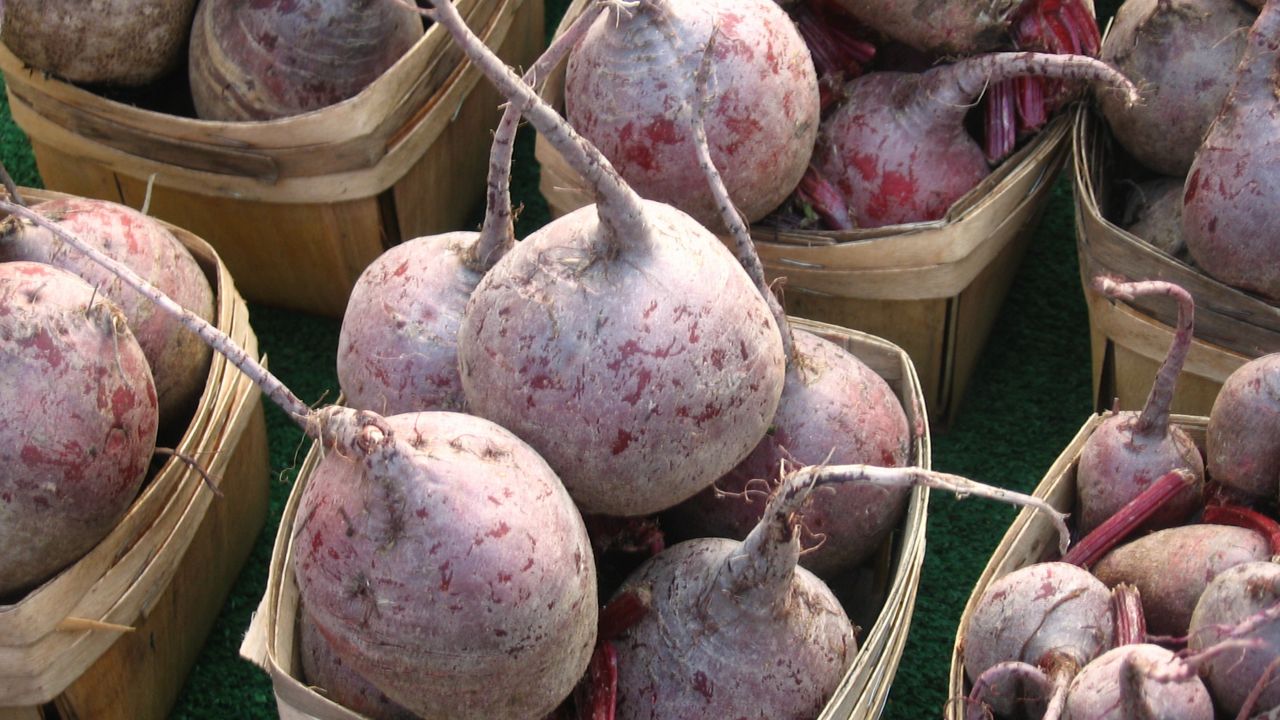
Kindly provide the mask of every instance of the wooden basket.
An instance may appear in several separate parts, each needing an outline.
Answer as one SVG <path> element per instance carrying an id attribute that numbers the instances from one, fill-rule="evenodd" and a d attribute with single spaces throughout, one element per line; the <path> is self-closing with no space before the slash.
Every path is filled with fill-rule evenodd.
<path id="1" fill-rule="evenodd" d="M 1181 285 L 1196 301 L 1193 346 L 1174 395 L 1173 411 L 1196 415 L 1207 415 L 1221 385 L 1230 372 L 1251 359 L 1280 350 L 1280 307 L 1214 280 L 1197 269 L 1161 251 L 1113 223 L 1114 203 L 1120 202 L 1119 178 L 1135 173 L 1136 163 L 1116 146 L 1105 123 L 1092 108 L 1083 105 L 1075 111 L 1073 164 L 1078 255 L 1091 326 L 1093 386 L 1096 410 L 1108 409 L 1117 398 L 1122 409 L 1138 409 L 1144 404 L 1158 367 L 1167 353 L 1177 321 L 1176 305 L 1166 299 L 1137 298 L 1132 302 L 1111 302 L 1090 288 L 1088 280 L 1098 274 L 1111 273 L 1134 279 L 1162 279 Z"/>
<path id="2" fill-rule="evenodd" d="M 44 184 L 51 189 L 141 207 L 149 177 L 156 175 L 150 214 L 190 230 L 214 246 L 250 300 L 340 317 L 351 288 L 363 268 L 389 246 L 414 237 L 462 228 L 482 201 L 492 129 L 498 124 L 500 98 L 441 27 L 433 25 L 405 56 L 357 96 L 327 108 L 288 118 L 258 122 L 205 121 L 141 109 L 108 99 L 25 68 L 6 48 L 0 47 L 0 62 L 14 120 L 29 137 Z M 543 45 L 543 0 L 459 0 L 458 8 L 480 37 L 509 63 L 529 63 Z"/>
<path id="3" fill-rule="evenodd" d="M 948 720 L 963 720 L 965 716 L 960 698 L 966 697 L 971 687 L 965 675 L 963 659 L 963 640 L 976 604 L 991 583 L 1010 572 L 1035 563 L 1058 558 L 1059 532 L 1045 514 L 1025 507 L 1015 518 L 976 583 L 962 614 L 952 653 L 947 704 L 945 716 Z M 1052 465 L 1033 493 L 1035 497 L 1043 499 L 1059 511 L 1071 513 L 1076 498 L 1075 469 L 1085 443 L 1104 418 L 1105 414 L 1095 414 L 1085 424 Z M 1173 415 L 1170 422 L 1186 431 L 1202 452 L 1207 418 L 1202 416 Z"/>
<path id="4" fill-rule="evenodd" d="M 902 524 L 869 565 L 874 576 L 870 585 L 874 588 L 865 607 L 846 606 L 852 619 L 863 627 L 859 652 L 834 696 L 820 716 L 820 720 L 852 719 L 869 720 L 879 717 L 900 659 L 912 616 L 924 553 L 928 490 L 917 489 L 911 494 Z M 290 555 L 292 529 L 301 495 L 319 459 L 319 451 L 313 443 L 286 505 L 276 539 L 266 590 L 241 649 L 241 655 L 265 669 L 272 678 L 281 720 L 355 720 L 362 717 L 331 702 L 302 680 L 295 631 L 298 597 Z M 902 402 L 915 435 L 912 451 L 912 462 L 922 467 L 931 468 L 931 444 L 918 378 L 907 353 L 886 341 L 834 326 L 796 319 L 795 326 L 821 335 L 847 348 L 888 382 Z"/>
<path id="5" fill-rule="evenodd" d="M 200 463 L 223 493 L 215 498 L 199 473 L 177 458 L 171 458 L 149 480 L 119 525 L 80 560 L 11 605 L 0 605 L 0 719 L 91 718 L 159 720 L 166 717 L 266 517 L 268 489 L 266 430 L 258 389 L 222 357 L 215 353 L 202 397 L 176 450 Z M 215 286 L 215 324 L 253 355 L 258 343 L 248 321 L 248 311 L 228 271 L 211 248 L 190 232 L 170 227 L 200 263 Z M 25 198 L 36 201 L 58 197 L 57 193 L 26 189 Z"/>
<path id="6" fill-rule="evenodd" d="M 1057 118 L 1032 141 L 954 205 L 943 220 L 845 232 L 817 231 L 783 231 L 758 225 L 750 229 L 769 280 L 785 279 L 783 298 L 788 314 L 852 328 L 889 340 L 907 351 L 919 373 L 931 422 L 943 429 L 953 420 L 999 310 L 1045 206 L 1054 181 L 1066 161 L 1069 118 Z M 540 189 L 556 217 L 595 201 L 578 175 L 553 148 L 539 136 L 535 151 L 542 168 Z M 543 93 L 557 106 L 563 107 L 563 64 L 549 80 Z M 587 6 L 587 0 L 573 0 L 559 28 L 560 33 Z"/>

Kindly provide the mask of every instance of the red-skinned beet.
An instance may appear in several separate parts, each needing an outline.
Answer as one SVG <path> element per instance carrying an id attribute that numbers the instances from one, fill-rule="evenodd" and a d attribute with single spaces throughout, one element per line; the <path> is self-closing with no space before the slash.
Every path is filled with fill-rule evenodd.
<path id="1" fill-rule="evenodd" d="M 1099 97 L 1099 107 L 1117 141 L 1144 166 L 1166 175 L 1183 178 L 1189 170 L 1196 151 L 1221 107 L 1244 48 L 1245 32 L 1257 15 L 1238 0 L 1129 0 L 1120 5 L 1099 55 L 1143 88 L 1143 103 L 1125 105 L 1108 93 Z"/>
<path id="2" fill-rule="evenodd" d="M 550 223 L 514 247 L 485 276 L 472 295 L 459 334 L 459 364 L 470 410 L 508 428 L 534 446 L 559 474 L 583 512 L 626 516 L 643 515 L 666 509 L 702 490 L 747 455 L 765 434 L 781 393 L 785 362 L 779 330 L 768 305 L 723 243 L 689 216 L 668 205 L 639 199 L 602 156 L 468 32 L 451 4 L 441 1 L 428 13 L 458 38 L 465 52 L 593 188 L 599 201 Z"/>
<path id="3" fill-rule="evenodd" d="M 204 120 L 266 120 L 290 116 L 325 107 L 354 96 L 396 62 L 424 34 L 421 20 L 411 8 L 386 0 L 203 0 L 197 9 L 191 35 L 189 54 L 189 78 L 197 115 Z"/>
<path id="4" fill-rule="evenodd" d="M 800 181 L 811 155 L 819 120 L 819 96 L 815 66 L 805 43 L 787 14 L 772 0 L 641 0 L 638 6 L 603 17 L 570 56 L 565 85 L 566 117 L 576 130 L 597 146 L 641 197 L 675 205 L 708 227 L 718 228 L 720 218 L 695 163 L 689 114 L 693 75 L 714 26 L 720 36 L 711 81 L 712 105 L 705 123 L 714 160 L 723 173 L 735 204 L 751 223 L 780 206 Z"/>
<path id="5" fill-rule="evenodd" d="M 1121 221 L 1124 228 L 1142 240 L 1171 256 L 1183 259 L 1186 255 L 1186 248 L 1182 229 L 1183 179 L 1162 176 L 1137 183 L 1132 190 Z"/>
<path id="6" fill-rule="evenodd" d="M 90 3 L 79 0 L 8 0 L 0 5 L 0 37 L 7 48 L 28 65 L 73 83 L 137 86 L 156 81 L 178 66 L 183 56 L 196 0 L 112 0 Z"/>
<path id="7" fill-rule="evenodd" d="M 1068 689 L 1063 716 L 1066 720 L 1127 720 L 1135 718 L 1159 718 L 1163 720 L 1211 720 L 1215 717 L 1213 702 L 1206 687 L 1193 670 L 1183 671 L 1175 680 L 1159 676 L 1157 672 L 1179 667 L 1180 662 L 1174 651 L 1150 643 L 1130 643 L 1107 651 L 1089 663 L 1076 675 Z"/>
<path id="8" fill-rule="evenodd" d="M 457 335 L 467 303 L 481 278 L 515 243 L 509 184 L 511 160 L 520 114 L 514 106 L 507 106 L 495 130 L 488 175 L 486 213 L 480 232 L 459 231 L 414 239 L 391 248 L 374 260 L 355 282 L 342 320 L 336 363 L 337 374 L 347 406 L 387 414 L 426 410 L 466 411 L 466 402 L 457 360 Z M 529 83 L 546 78 L 603 9 L 603 4 L 593 4 L 562 34 L 556 38 L 524 77 Z"/>
<path id="9" fill-rule="evenodd" d="M 1202 667 L 1200 673 L 1219 708 L 1229 716 L 1251 717 L 1280 706 L 1280 681 L 1275 672 L 1275 666 L 1280 657 L 1280 620 L 1274 615 L 1280 599 L 1280 565 L 1269 561 L 1260 561 L 1234 566 L 1221 573 L 1208 585 L 1197 603 L 1191 619 L 1188 647 L 1193 650 L 1201 650 L 1219 643 L 1230 637 L 1254 641 L 1258 646 L 1223 652 Z"/>
<path id="10" fill-rule="evenodd" d="M 0 554 L 0 598 L 33 587 L 86 553 L 116 525 L 142 486 L 155 445 L 158 415 L 155 391 L 148 365 L 119 308 L 79 277 L 50 265 L 19 261 L 0 264 L 0 430 L 0 525 L 5 551 Z"/>
<path id="11" fill-rule="evenodd" d="M 0 261 L 25 260 L 56 265 L 83 278 L 123 309 L 131 331 L 143 349 L 151 368 L 165 437 L 185 429 L 185 421 L 205 388 L 212 351 L 200 339 L 105 269 L 34 224 L 10 216 L 0 226 Z M 82 198 L 59 198 L 36 204 L 32 209 L 88 241 L 128 266 L 185 307 L 211 323 L 214 316 L 214 292 L 206 276 L 190 252 L 160 222 L 126 206 L 102 200 Z"/>
<path id="12" fill-rule="evenodd" d="M 383 417 L 370 412 L 330 406 L 314 411 L 223 334 L 81 239 L 22 206 L 0 200 L 0 209 L 47 228 L 62 240 L 106 266 L 225 355 L 327 451 L 303 494 L 293 536 L 294 570 L 303 604 L 343 661 L 397 703 L 428 718 L 518 718 L 545 716 L 567 697 L 589 661 L 595 637 L 598 608 L 590 542 L 577 509 L 547 463 L 511 433 L 483 419 L 454 413 L 424 412 Z"/>
<path id="13" fill-rule="evenodd" d="M 1137 89 L 1111 67 L 1089 57 L 1034 53 L 995 53 L 968 58 L 921 73 L 874 72 L 864 75 L 847 85 L 845 103 L 822 121 L 812 165 L 842 193 L 857 227 L 872 227 L 940 219 L 957 199 L 978 185 L 992 171 L 985 153 L 965 129 L 964 118 L 969 108 L 991 81 L 1026 75 L 1089 81 L 1121 93 L 1134 102 Z"/>
<path id="14" fill-rule="evenodd" d="M 1210 411 L 1206 437 L 1206 460 L 1209 473 L 1215 481 L 1249 498 L 1275 500 L 1280 492 L 1280 353 L 1272 353 L 1249 361 L 1230 374 L 1224 383 Z"/>
<path id="15" fill-rule="evenodd" d="M 1169 471 L 1180 469 L 1188 470 L 1197 480 L 1151 518 L 1147 528 L 1167 527 L 1179 524 L 1202 504 L 1204 465 L 1198 449 L 1184 430 L 1168 422 L 1176 381 L 1192 342 L 1194 304 L 1190 295 L 1179 286 L 1161 281 L 1121 283 L 1105 276 L 1094 280 L 1097 289 L 1112 298 L 1127 299 L 1148 295 L 1166 295 L 1174 298 L 1179 304 L 1178 328 L 1168 354 L 1158 371 L 1143 411 L 1116 411 L 1100 423 L 1083 447 L 1077 468 L 1077 525 L 1082 532 L 1088 532 L 1113 514 L 1147 487 Z"/>
<path id="16" fill-rule="evenodd" d="M 1268 2 L 1249 30 L 1245 48 L 1231 88 L 1196 155 L 1186 179 L 1183 218 L 1185 240 L 1193 261 L 1208 275 L 1224 283 L 1259 294 L 1272 300 L 1280 300 L 1280 237 L 1275 232 L 1276 208 L 1280 206 L 1280 124 L 1275 111 L 1275 75 L 1280 56 L 1280 3 Z"/>

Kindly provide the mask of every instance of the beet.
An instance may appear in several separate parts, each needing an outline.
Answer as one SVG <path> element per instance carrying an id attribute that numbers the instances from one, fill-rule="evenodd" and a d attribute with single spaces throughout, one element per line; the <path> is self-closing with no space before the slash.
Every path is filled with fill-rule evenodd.
<path id="1" fill-rule="evenodd" d="M 466 53 L 595 190 L 599 201 L 552 222 L 517 245 L 490 270 L 473 293 L 458 336 L 462 384 L 471 410 L 508 428 L 531 444 L 556 470 L 583 512 L 629 516 L 654 513 L 689 498 L 734 466 L 763 438 L 781 395 L 785 363 L 780 334 L 769 307 L 725 245 L 687 215 L 667 205 L 639 199 L 605 160 L 474 38 L 449 3 L 440 2 L 428 13 L 458 37 Z"/>
<path id="2" fill-rule="evenodd" d="M 1257 15 L 1238 0 L 1128 0 L 1120 6 L 1102 47 L 1101 56 L 1143 89 L 1143 103 L 1125 104 L 1109 93 L 1099 97 L 1099 107 L 1117 141 L 1144 166 L 1166 175 L 1184 178 L 1209 127 L 1222 106 L 1230 85 L 1230 78 L 1243 52 L 1246 30 Z"/>
<path id="3" fill-rule="evenodd" d="M 1179 524 L 1202 504 L 1204 466 L 1198 450 L 1186 432 L 1169 422 L 1169 413 L 1177 378 L 1192 341 L 1194 306 L 1191 296 L 1179 286 L 1161 281 L 1121 283 L 1101 276 L 1095 280 L 1095 287 L 1109 297 L 1129 300 L 1139 296 L 1162 294 L 1173 297 L 1179 304 L 1178 326 L 1168 354 L 1158 372 L 1142 412 L 1122 411 L 1110 413 L 1098 426 L 1082 448 L 1076 471 L 1077 525 L 1082 532 L 1088 532 L 1114 513 L 1164 474 L 1177 469 L 1186 469 L 1196 480 L 1151 519 L 1146 528 L 1165 527 Z"/>
<path id="4" fill-rule="evenodd" d="M 115 527 L 134 499 L 145 478 L 155 446 L 158 418 L 155 390 L 145 358 L 120 309 L 81 278 L 53 266 L 28 262 L 0 262 L 0 429 L 0 519 L 0 598 L 35 586 L 86 553 Z"/>
<path id="5" fill-rule="evenodd" d="M 207 382 L 212 352 L 200 338 L 95 262 L 64 243 L 47 230 L 10 216 L 0 226 L 0 261 L 24 260 L 53 264 L 82 277 L 121 308 L 150 365 L 159 404 L 161 423 L 167 435 L 186 427 L 186 419 L 198 403 Z M 194 257 L 162 223 L 127 206 L 102 200 L 79 198 L 61 198 L 41 202 L 32 208 L 134 270 L 190 311 L 211 323 L 215 316 L 213 287 Z"/>
<path id="6" fill-rule="evenodd" d="M 1209 472 L 1215 481 L 1249 497 L 1274 500 L 1280 495 L 1280 353 L 1272 353 L 1249 361 L 1231 373 L 1225 381 L 1210 411 L 1206 437 L 1206 459 Z"/>
<path id="7" fill-rule="evenodd" d="M 1191 650 L 1200 650 L 1217 644 L 1229 637 L 1254 640 L 1260 647 L 1235 649 L 1221 653 L 1201 667 L 1201 674 L 1218 707 L 1230 716 L 1236 716 L 1247 703 L 1254 705 L 1247 717 L 1280 706 L 1280 677 L 1272 668 L 1280 657 L 1280 621 L 1263 612 L 1280 603 L 1280 565 L 1267 561 L 1237 565 L 1222 572 L 1208 585 L 1199 600 L 1192 615 L 1188 645 Z M 1241 623 L 1246 624 L 1247 632 L 1241 632 Z M 1255 698 L 1249 698 L 1255 690 L 1260 694 Z M 1267 676 L 1261 687 L 1255 688 Z"/>
<path id="8" fill-rule="evenodd" d="M 1203 682 L 1193 674 L 1174 682 L 1148 674 L 1150 668 L 1177 663 L 1176 655 L 1170 650 L 1153 644 L 1140 643 L 1123 645 L 1107 651 L 1086 665 L 1074 678 L 1068 690 L 1064 719 L 1069 720 L 1128 720 L 1136 718 L 1159 718 L 1163 720 L 1211 720 L 1215 717 L 1212 700 Z"/>
<path id="9" fill-rule="evenodd" d="M 1219 525 L 1195 524 L 1156 531 L 1115 549 L 1091 568 L 1093 574 L 1109 587 L 1125 582 L 1134 584 L 1140 591 L 1147 621 L 1152 632 L 1163 635 L 1182 636 L 1187 634 L 1192 612 L 1201 593 L 1211 580 L 1227 568 L 1247 562 L 1267 559 L 1270 555 L 1270 547 L 1265 537 L 1253 530 Z"/>
<path id="10" fill-rule="evenodd" d="M 303 677 L 309 686 L 315 686 L 327 699 L 373 720 L 415 720 L 417 716 L 394 703 L 379 690 L 345 664 L 343 660 L 333 650 L 330 642 L 322 633 L 306 611 L 301 605 L 297 617 L 298 648 Z"/>
<path id="11" fill-rule="evenodd" d="M 787 14 L 772 0 L 641 0 L 636 7 L 601 18 L 570 56 L 565 83 L 566 117 L 576 130 L 596 146 L 640 196 L 676 206 L 707 227 L 719 228 L 719 216 L 695 162 L 688 110 L 693 93 L 693 76 L 714 26 L 719 38 L 710 85 L 713 98 L 706 123 L 713 159 L 724 175 L 735 205 L 753 223 L 781 205 L 800 181 L 811 155 L 819 120 L 819 98 L 815 66 L 805 43 Z"/>
<path id="12" fill-rule="evenodd" d="M 875 72 L 864 75 L 846 86 L 847 100 L 822 121 L 812 165 L 840 191 L 857 227 L 873 227 L 941 219 L 955 201 L 978 185 L 992 170 L 982 149 L 968 133 L 963 122 L 969 109 L 990 82 L 1025 75 L 1086 80 L 1121 90 L 1132 103 L 1137 90 L 1109 66 L 1087 57 L 1033 53 L 993 53 L 939 66 L 922 73 Z"/>
<path id="13" fill-rule="evenodd" d="M 1142 240 L 1170 256 L 1185 260 L 1187 253 L 1182 227 L 1182 204 L 1184 178 L 1158 177 L 1137 184 L 1129 198 L 1121 223 L 1124 228 Z"/>
<path id="14" fill-rule="evenodd" d="M 189 79 L 196 110 L 200 119 L 231 121 L 265 120 L 290 116 L 322 108 L 354 96 L 396 62 L 423 35 L 423 24 L 412 9 L 386 0 L 278 0 L 251 2 L 240 0 L 202 0 L 196 13 L 189 47 Z"/>
<path id="15" fill-rule="evenodd" d="M 196 0 L 100 0 L 90 3 L 83 0 L 5 0 L 0 6 L 0 41 L 27 65 L 72 83 L 138 86 L 156 81 L 178 67 L 184 54 Z"/>
<path id="16" fill-rule="evenodd" d="M 1280 5 L 1269 1 L 1249 30 L 1246 47 L 1229 93 L 1200 147 L 1186 179 L 1183 216 L 1185 240 L 1193 261 L 1208 275 L 1224 283 L 1259 294 L 1271 300 L 1280 300 L 1280 238 L 1273 231 L 1276 224 L 1275 208 L 1280 207 L 1280 125 L 1275 114 L 1275 78 L 1280 42 Z"/>

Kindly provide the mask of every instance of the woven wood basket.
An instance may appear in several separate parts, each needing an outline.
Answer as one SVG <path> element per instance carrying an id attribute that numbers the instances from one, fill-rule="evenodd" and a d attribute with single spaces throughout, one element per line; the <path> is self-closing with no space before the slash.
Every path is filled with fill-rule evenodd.
<path id="1" fill-rule="evenodd" d="M 1000 308 L 1048 200 L 1050 189 L 1066 161 L 1070 118 L 1061 116 L 963 198 L 939 221 L 844 232 L 818 231 L 781 231 L 756 224 L 751 231 L 769 281 L 785 280 L 783 298 L 788 314 L 859 330 L 886 339 L 908 351 L 919 373 L 930 419 L 939 430 L 953 421 Z M 542 169 L 540 188 L 555 216 L 595 202 L 580 177 L 549 144 L 539 137 L 535 150 Z M 563 64 L 547 83 L 543 94 L 557 107 L 563 108 Z M 573 0 L 561 22 L 559 33 L 584 10 L 589 0 Z"/>
<path id="2" fill-rule="evenodd" d="M 0 46 L 0 63 L 14 120 L 29 137 L 44 184 L 52 189 L 141 207 L 149 177 L 156 176 L 150 213 L 196 233 L 215 247 L 250 300 L 340 317 L 358 274 L 387 247 L 418 236 L 460 229 L 481 205 L 492 129 L 497 126 L 500 98 L 442 29 L 434 25 L 400 61 L 355 97 L 329 107 L 293 117 L 257 122 L 206 121 L 132 107 L 29 70 L 8 50 Z M 509 64 L 528 64 L 543 45 L 543 0 L 459 0 L 458 9 L 477 34 Z"/>
<path id="3" fill-rule="evenodd" d="M 1156 248 L 1112 222 L 1122 198 L 1124 178 L 1133 178 L 1137 164 L 1117 147 L 1104 120 L 1090 107 L 1081 105 L 1075 113 L 1073 133 L 1073 167 L 1078 256 L 1091 327 L 1094 409 L 1105 410 L 1118 400 L 1121 409 L 1139 409 L 1145 401 L 1157 369 L 1167 353 L 1177 321 L 1176 305 L 1164 299 L 1137 298 L 1132 302 L 1109 301 L 1091 289 L 1087 280 L 1099 274 L 1117 274 L 1133 279 L 1163 279 L 1180 285 L 1196 299 L 1194 340 L 1173 401 L 1174 412 L 1207 416 L 1224 380 L 1235 369 L 1251 359 L 1280 350 L 1280 307 L 1214 280 L 1197 269 Z"/>
<path id="4" fill-rule="evenodd" d="M 176 450 L 198 461 L 223 494 L 215 498 L 198 472 L 174 457 L 153 474 L 119 525 L 84 557 L 11 605 L 0 605 L 0 719 L 72 718 L 155 719 L 166 717 L 257 535 L 265 523 L 268 488 L 266 432 L 258 390 L 237 370 L 215 353 L 203 393 Z M 258 343 L 248 321 L 248 311 L 227 269 L 210 246 L 192 233 L 169 227 L 203 266 L 215 290 L 215 324 L 253 355 Z M 22 194 L 30 203 L 57 197 L 58 193 L 28 189 Z"/>
<path id="5" fill-rule="evenodd" d="M 949 679 L 948 702 L 945 714 L 946 720 L 961 720 L 965 718 L 963 698 L 969 694 L 970 685 L 965 675 L 963 656 L 963 642 L 975 605 L 992 582 L 1012 571 L 1035 563 L 1057 558 L 1059 537 L 1058 532 L 1046 515 L 1025 507 L 1015 518 L 1003 537 L 976 583 L 962 614 L 953 649 Z M 1057 510 L 1069 513 L 1073 510 L 1076 496 L 1075 469 L 1085 443 L 1104 418 L 1105 414 L 1095 414 L 1090 418 L 1051 466 L 1034 491 L 1034 496 L 1045 500 Z M 1173 415 L 1170 422 L 1186 431 L 1202 452 L 1207 418 L 1202 416 Z"/>
<path id="6" fill-rule="evenodd" d="M 917 489 L 912 492 L 902 523 L 869 566 L 873 591 L 861 603 L 845 605 L 852 619 L 863 628 L 859 653 L 830 702 L 819 717 L 823 720 L 879 718 L 901 655 L 912 617 L 924 553 L 928 490 Z M 301 674 L 295 629 L 299 599 L 290 556 L 291 536 L 299 499 L 320 457 L 314 444 L 301 470 L 284 512 L 275 543 L 267 588 L 241 649 L 241 655 L 265 669 L 271 675 L 282 720 L 356 720 L 360 716 L 330 701 L 306 683 Z M 903 404 L 916 435 L 912 450 L 912 463 L 927 468 L 931 467 L 931 444 L 918 378 L 908 355 L 887 341 L 834 326 L 797 319 L 794 326 L 816 333 L 845 347 L 888 381 Z"/>

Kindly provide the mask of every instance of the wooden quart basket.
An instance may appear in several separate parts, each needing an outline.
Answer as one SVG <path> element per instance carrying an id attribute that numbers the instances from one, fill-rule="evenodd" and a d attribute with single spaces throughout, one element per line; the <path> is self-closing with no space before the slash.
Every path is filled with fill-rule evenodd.
<path id="1" fill-rule="evenodd" d="M 1064 115 L 1049 124 L 1032 142 L 1001 164 L 986 180 L 958 201 L 943 220 L 852 231 L 783 231 L 758 225 L 750 229 L 769 281 L 783 279 L 783 300 L 789 314 L 862 331 L 888 340 L 908 351 L 919 373 L 930 420 L 943 429 L 954 419 L 978 359 L 1045 206 L 1053 184 L 1066 161 L 1070 119 Z M 579 176 L 552 147 L 539 136 L 535 151 L 542 168 L 540 189 L 557 217 L 595 201 Z M 547 83 L 544 94 L 555 106 L 563 108 L 563 63 Z M 588 0 L 573 0 L 557 32 L 561 32 L 585 9 Z"/>
<path id="2" fill-rule="evenodd" d="M 869 591 L 856 602 L 846 601 L 846 610 L 863 631 L 859 637 L 860 649 L 853 663 L 819 720 L 871 720 L 879 717 L 900 659 L 912 617 L 924 553 L 928 490 L 919 487 L 911 494 L 903 522 L 868 565 Z M 272 678 L 281 720 L 357 720 L 360 716 L 328 700 L 302 678 L 296 635 L 298 596 L 290 554 L 292 532 L 300 497 L 319 459 L 319 451 L 313 443 L 286 505 L 276 538 L 266 590 L 241 649 L 242 656 L 264 668 Z M 922 467 L 931 468 L 931 444 L 919 383 L 909 356 L 891 343 L 859 332 L 795 318 L 795 326 L 816 333 L 843 346 L 887 380 L 903 404 L 915 435 L 911 462 Z"/>
<path id="3" fill-rule="evenodd" d="M 266 431 L 259 391 L 220 355 L 214 354 L 206 386 L 176 450 L 200 463 L 222 495 L 215 497 L 199 473 L 178 458 L 170 458 L 149 480 L 118 526 L 84 557 L 14 603 L 0 606 L 0 720 L 23 720 L 85 718 L 116 720 L 161 720 L 167 716 L 266 518 L 269 468 Z M 227 269 L 210 246 L 191 233 L 169 227 L 199 261 L 215 288 L 215 324 L 251 354 L 257 353 L 257 340 L 249 324 L 247 308 Z M 23 197 L 32 202 L 58 197 L 58 193 L 26 189 Z"/>
<path id="4" fill-rule="evenodd" d="M 949 679 L 948 701 L 945 714 L 946 720 L 962 720 L 966 717 L 961 699 L 968 696 L 971 686 L 965 675 L 963 656 L 963 640 L 976 604 L 988 587 L 999 578 L 1015 570 L 1035 563 L 1058 558 L 1059 533 L 1046 515 L 1031 508 L 1024 508 L 1014 519 L 976 583 L 962 614 L 953 648 Z M 1072 513 L 1076 499 L 1075 470 L 1084 445 L 1104 418 L 1105 414 L 1096 414 L 1090 418 L 1051 466 L 1032 494 L 1062 512 Z M 1173 415 L 1170 422 L 1184 429 L 1203 453 L 1207 416 Z"/>
<path id="5" fill-rule="evenodd" d="M 1203 272 L 1154 247 L 1113 222 L 1123 195 L 1122 178 L 1133 177 L 1137 165 L 1113 140 L 1104 120 L 1089 106 L 1082 104 L 1075 112 L 1073 163 L 1077 244 L 1083 287 L 1089 313 L 1095 410 L 1108 409 L 1117 399 L 1121 409 L 1140 409 L 1173 338 L 1177 320 L 1176 305 L 1166 298 L 1139 298 L 1131 302 L 1108 300 L 1090 287 L 1090 279 L 1099 274 L 1118 274 L 1134 280 L 1159 279 L 1179 284 L 1196 299 L 1193 345 L 1179 379 L 1172 407 L 1175 412 L 1207 416 L 1225 378 L 1248 360 L 1280 350 L 1280 307 L 1212 279 Z"/>
<path id="6" fill-rule="evenodd" d="M 50 189 L 141 207 L 149 177 L 155 176 L 150 214 L 196 233 L 215 247 L 249 300 L 340 317 L 358 274 L 386 248 L 413 237 L 460 229 L 482 202 L 492 129 L 498 124 L 500 98 L 442 28 L 433 25 L 408 53 L 357 96 L 332 106 L 289 118 L 257 122 L 207 121 L 136 108 L 27 69 L 7 48 L 0 47 L 0 63 L 14 120 L 29 137 L 43 182 Z M 457 7 L 477 34 L 509 64 L 528 64 L 543 45 L 543 0 L 460 0 Z"/>

